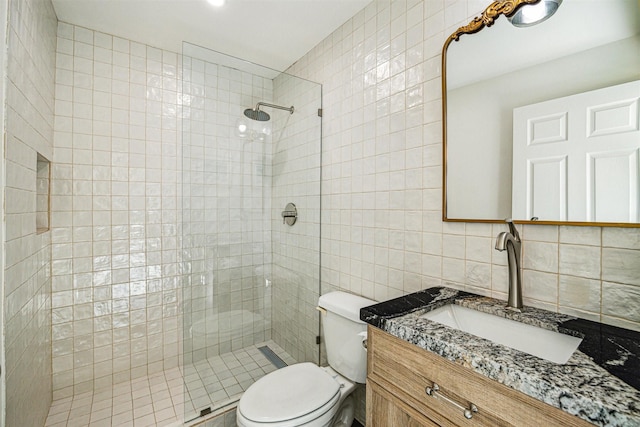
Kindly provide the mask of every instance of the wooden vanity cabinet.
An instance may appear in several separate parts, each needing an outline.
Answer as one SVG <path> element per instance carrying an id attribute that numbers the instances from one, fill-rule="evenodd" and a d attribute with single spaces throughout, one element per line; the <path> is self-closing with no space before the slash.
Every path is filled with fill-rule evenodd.
<path id="1" fill-rule="evenodd" d="M 369 326 L 368 339 L 367 414 L 366 427 L 445 426 L 536 426 L 565 426 L 586 427 L 592 424 L 485 377 L 439 356 L 395 337 L 377 328 Z M 465 416 L 465 410 L 469 411 L 470 419 Z M 434 383 L 440 387 L 434 393 Z M 432 395 L 427 394 L 428 387 Z"/>
<path id="2" fill-rule="evenodd" d="M 366 427 L 389 427 L 393 426 L 420 427 L 424 426 L 433 427 L 437 427 L 437 424 L 418 411 L 413 407 L 373 381 L 368 381 L 366 390 L 367 394 L 367 414 Z"/>

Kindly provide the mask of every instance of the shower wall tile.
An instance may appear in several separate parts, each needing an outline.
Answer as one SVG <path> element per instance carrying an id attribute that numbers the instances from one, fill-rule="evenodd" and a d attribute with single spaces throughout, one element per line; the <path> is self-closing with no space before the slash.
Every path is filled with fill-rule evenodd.
<path id="1" fill-rule="evenodd" d="M 180 68 L 178 55 L 131 41 L 60 22 L 58 26 L 55 77 L 55 121 L 52 196 L 52 291 L 53 381 L 54 397 L 58 398 L 106 387 L 177 366 L 179 359 L 178 326 L 179 290 L 177 206 L 178 186 L 178 83 Z"/>
<path id="2" fill-rule="evenodd" d="M 4 276 L 4 372 L 6 388 L 6 425 L 19 426 L 44 425 L 52 395 L 51 337 L 51 273 L 52 231 L 36 230 L 36 193 L 37 161 L 39 154 L 51 162 L 53 158 L 54 90 L 56 16 L 50 1 L 29 1 L 9 1 L 7 37 L 8 44 L 5 115 L 6 124 L 5 157 L 6 179 L 4 197 L 6 232 L 4 244 L 5 267 Z"/>

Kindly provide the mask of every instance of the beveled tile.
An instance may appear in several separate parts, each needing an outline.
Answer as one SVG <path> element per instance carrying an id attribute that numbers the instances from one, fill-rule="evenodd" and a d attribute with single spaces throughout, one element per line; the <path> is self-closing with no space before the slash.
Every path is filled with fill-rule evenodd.
<path id="1" fill-rule="evenodd" d="M 602 314 L 611 317 L 617 317 L 629 322 L 633 322 L 640 323 L 640 287 L 629 285 L 624 285 L 616 283 L 603 282 L 602 287 Z"/>
<path id="2" fill-rule="evenodd" d="M 609 248 L 602 248 L 602 276 L 603 280 L 640 286 L 640 267 L 639 269 L 640 250 Z"/>
<path id="3" fill-rule="evenodd" d="M 601 310 L 601 281 L 596 279 L 589 279 L 580 277 L 564 275 L 559 275 L 559 302 L 560 306 L 569 307 L 575 309 L 599 314 Z"/>
<path id="4" fill-rule="evenodd" d="M 600 246 L 602 241 L 601 237 L 603 228 L 601 227 L 581 227 L 561 226 L 559 229 L 559 239 L 560 243 L 583 245 Z"/>
<path id="5" fill-rule="evenodd" d="M 556 304 L 558 297 L 558 275 L 554 273 L 549 273 L 525 269 L 522 273 L 522 286 L 523 296 L 529 299 L 544 303 Z"/>
<path id="6" fill-rule="evenodd" d="M 522 264 L 525 269 L 535 270 L 543 272 L 556 273 L 558 272 L 558 243 L 552 243 L 532 241 L 523 241 L 523 257 Z M 506 251 L 502 253 L 506 259 L 507 256 Z"/>
<path id="7" fill-rule="evenodd" d="M 640 228 L 626 228 L 604 227 L 602 230 L 602 243 L 603 247 L 613 247 L 640 250 Z"/>
<path id="8" fill-rule="evenodd" d="M 594 279 L 599 279 L 601 274 L 600 261 L 601 247 L 561 244 L 559 252 L 559 270 L 560 274 L 577 276 Z"/>

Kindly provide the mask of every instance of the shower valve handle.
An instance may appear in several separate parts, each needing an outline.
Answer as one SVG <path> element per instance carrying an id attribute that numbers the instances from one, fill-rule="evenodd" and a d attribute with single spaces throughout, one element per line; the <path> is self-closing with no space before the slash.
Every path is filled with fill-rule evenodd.
<path id="1" fill-rule="evenodd" d="M 288 224 L 286 225 L 292 226 L 297 220 L 297 209 L 294 203 L 288 203 L 284 211 L 280 212 L 283 219 L 283 224 Z"/>

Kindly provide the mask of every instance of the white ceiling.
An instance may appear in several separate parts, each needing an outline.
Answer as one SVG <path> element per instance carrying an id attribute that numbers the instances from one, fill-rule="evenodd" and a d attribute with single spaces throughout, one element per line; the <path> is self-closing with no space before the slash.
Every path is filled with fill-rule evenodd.
<path id="1" fill-rule="evenodd" d="M 205 0 L 53 0 L 53 5 L 59 20 L 140 42 L 156 47 L 176 52 L 182 52 L 182 42 L 185 41 L 282 71 L 286 69 L 373 0 L 226 0 L 226 4 L 219 8 L 213 7 Z"/>

